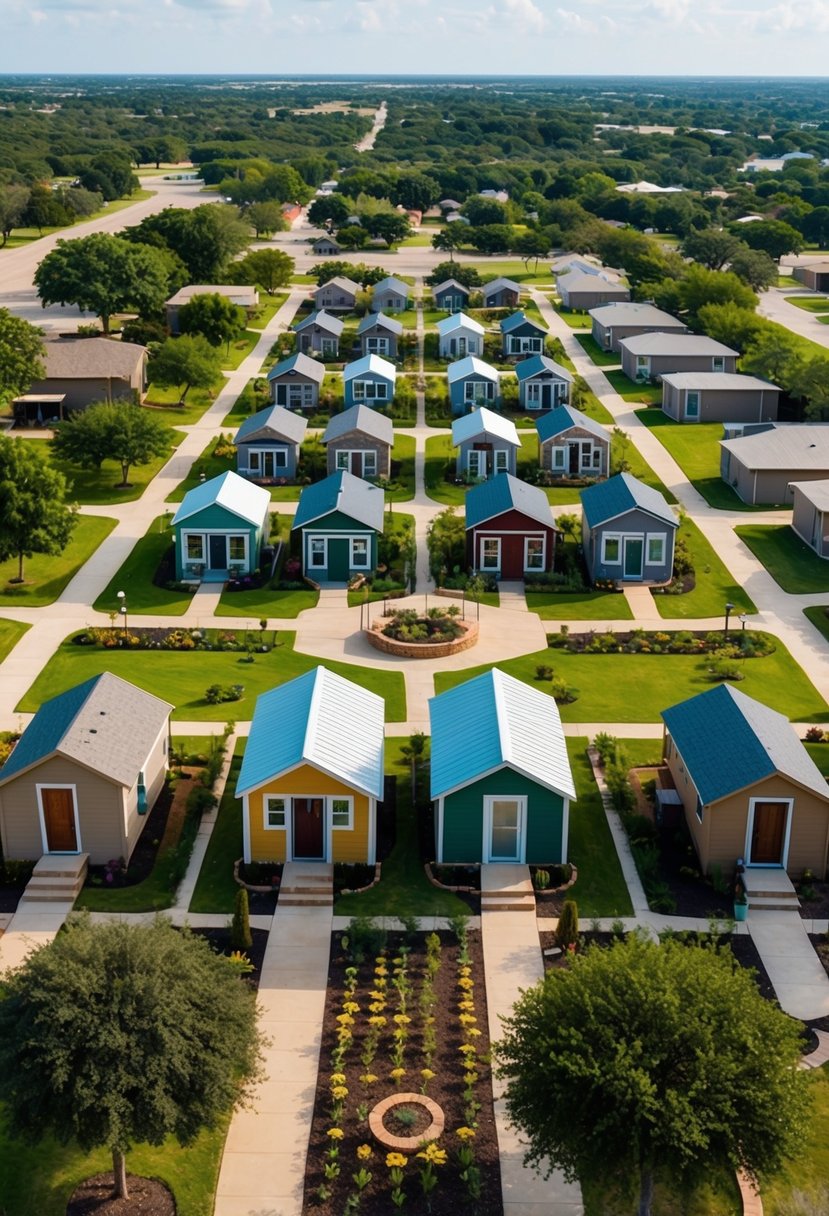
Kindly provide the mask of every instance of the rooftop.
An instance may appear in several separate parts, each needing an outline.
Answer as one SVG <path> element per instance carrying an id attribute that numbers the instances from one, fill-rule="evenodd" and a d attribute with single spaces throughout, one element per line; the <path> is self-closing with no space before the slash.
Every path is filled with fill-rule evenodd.
<path id="1" fill-rule="evenodd" d="M 480 435 L 489 435 L 517 448 L 521 446 L 516 426 L 511 420 L 489 409 L 483 407 L 452 421 L 452 444 L 457 446 Z"/>
<path id="2" fill-rule="evenodd" d="M 322 443 L 326 444 L 354 431 L 360 431 L 390 446 L 394 443 L 394 426 L 392 420 L 379 411 L 363 404 L 358 404 L 346 410 L 332 416 L 322 436 Z"/>
<path id="3" fill-rule="evenodd" d="M 344 470 L 339 470 L 317 483 L 305 487 L 302 491 L 291 530 L 308 525 L 337 511 L 352 520 L 378 532 L 383 532 L 385 496 L 382 489 Z"/>
<path id="4" fill-rule="evenodd" d="M 643 483 L 628 473 L 624 472 L 579 491 L 583 512 L 588 524 L 592 528 L 616 518 L 633 509 L 639 509 L 651 514 L 674 527 L 678 526 L 677 519 L 663 495 L 657 490 Z"/>
<path id="5" fill-rule="evenodd" d="M 506 512 L 515 510 L 548 527 L 555 526 L 551 506 L 543 489 L 529 484 L 507 473 L 501 473 L 470 488 L 465 495 L 465 521 L 467 530 Z"/>
<path id="6" fill-rule="evenodd" d="M 210 506 L 218 506 L 245 521 L 258 526 L 264 522 L 270 508 L 270 494 L 268 490 L 254 484 L 232 471 L 227 471 L 189 490 L 180 504 L 172 520 L 173 527 Z"/>

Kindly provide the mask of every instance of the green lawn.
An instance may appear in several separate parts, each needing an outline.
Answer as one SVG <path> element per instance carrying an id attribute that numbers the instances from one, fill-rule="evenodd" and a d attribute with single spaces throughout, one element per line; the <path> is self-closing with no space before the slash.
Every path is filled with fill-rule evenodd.
<path id="1" fill-rule="evenodd" d="M 31 626 L 27 624 L 0 618 L 0 663 L 6 658 L 21 638 Z"/>
<path id="2" fill-rule="evenodd" d="M 481 276 L 482 285 L 500 277 L 507 277 L 516 282 L 529 285 L 552 284 L 552 276 L 549 266 L 543 264 L 541 260 L 538 269 L 530 271 L 525 263 L 519 259 L 502 260 L 492 259 L 481 262 L 471 263 Z"/>
<path id="3" fill-rule="evenodd" d="M 619 368 L 621 363 L 620 355 L 616 352 L 606 351 L 596 343 L 591 334 L 584 334 L 576 333 L 575 337 L 586 353 L 596 365 L 602 368 L 615 367 Z"/>
<path id="4" fill-rule="evenodd" d="M 656 436 L 680 467 L 688 479 L 711 506 L 718 509 L 739 511 L 768 510 L 766 506 L 748 506 L 720 476 L 720 441 L 723 435 L 722 423 L 679 424 L 671 421 L 659 408 L 647 408 L 636 411 L 638 417 Z"/>
<path id="5" fill-rule="evenodd" d="M 232 592 L 225 590 L 222 594 L 216 612 L 216 616 L 245 617 L 256 623 L 261 619 L 294 619 L 302 612 L 316 606 L 320 594 L 310 587 L 300 590 L 288 590 L 272 589 L 265 586 L 254 590 Z"/>
<path id="6" fill-rule="evenodd" d="M 267 407 L 270 403 L 266 377 L 258 376 L 249 380 L 236 399 L 231 409 L 222 420 L 222 427 L 231 427 L 234 431 L 253 413 Z M 255 386 L 262 390 L 255 392 Z"/>
<path id="7" fill-rule="evenodd" d="M 386 502 L 402 502 L 411 500 L 414 496 L 415 488 L 415 460 L 416 442 L 413 436 L 395 434 L 391 456 L 392 462 L 400 465 L 394 479 L 395 489 L 386 491 Z"/>
<path id="8" fill-rule="evenodd" d="M 826 314 L 829 310 L 829 299 L 825 296 L 789 296 L 785 298 L 787 303 L 811 314 Z"/>
<path id="9" fill-rule="evenodd" d="M 645 405 L 657 405 L 661 403 L 662 395 L 662 389 L 660 385 L 641 384 L 634 384 L 621 369 L 607 369 L 603 373 L 616 393 L 620 395 L 625 401 Z"/>
<path id="10" fill-rule="evenodd" d="M 536 613 L 543 620 L 592 620 L 603 621 L 631 619 L 632 615 L 630 608 L 624 596 L 613 592 L 587 591 L 576 593 L 552 592 L 527 592 L 526 597 L 529 610 Z"/>
<path id="11" fill-rule="evenodd" d="M 118 609 L 117 591 L 125 591 L 129 617 L 143 614 L 181 616 L 190 606 L 193 592 L 168 590 L 153 583 L 153 578 L 163 558 L 173 543 L 173 534 L 169 526 L 171 517 L 169 513 L 155 519 L 145 534 L 138 542 L 92 606 L 98 611 L 110 612 Z"/>
<path id="12" fill-rule="evenodd" d="M 462 506 L 469 486 L 465 484 L 456 485 L 444 479 L 444 470 L 448 461 L 454 461 L 456 453 L 449 434 L 427 437 L 424 470 L 425 489 L 430 498 L 445 505 Z M 537 431 L 528 427 L 519 436 L 522 445 L 517 455 L 517 472 L 519 477 L 528 479 L 539 463 Z M 579 502 L 578 490 L 571 487 L 544 488 L 549 501 L 555 505 L 571 505 Z"/>
<path id="13" fill-rule="evenodd" d="M 412 804 L 410 765 L 400 751 L 406 739 L 390 738 L 386 740 L 385 757 L 386 773 L 397 775 L 396 841 L 390 854 L 382 863 L 382 879 L 377 886 L 359 895 L 342 896 L 335 902 L 335 915 L 360 916 L 449 916 L 468 913 L 468 907 L 452 893 L 435 888 L 428 882 L 421 864 L 415 813 Z M 426 789 L 428 774 L 422 767 L 417 777 L 420 782 L 418 804 L 422 810 L 428 800 Z"/>
<path id="14" fill-rule="evenodd" d="M 780 1174 L 769 1180 L 762 1179 L 760 1188 L 765 1216 L 781 1216 L 794 1210 L 786 1205 L 794 1190 L 813 1192 L 826 1185 L 829 1178 L 829 1066 L 825 1065 L 807 1074 L 807 1082 L 812 1091 L 813 1107 L 806 1127 L 802 1156 L 785 1167 Z M 812 1210 L 816 1214 L 822 1210 L 817 1204 Z"/>
<path id="15" fill-rule="evenodd" d="M 695 571 L 696 585 L 692 591 L 681 595 L 668 595 L 657 592 L 654 596 L 660 615 L 665 618 L 700 619 L 724 615 L 724 604 L 730 602 L 735 605 L 736 614 L 757 612 L 754 603 L 742 587 L 737 584 L 712 546 L 697 526 L 686 516 L 678 531 L 678 537 L 684 540 L 689 550 Z"/>
<path id="16" fill-rule="evenodd" d="M 233 877 L 233 864 L 243 853 L 242 804 L 234 795 L 247 739 L 243 738 L 237 741 L 227 780 L 215 823 L 198 877 L 189 908 L 192 913 L 232 913 L 238 886 Z"/>
<path id="17" fill-rule="evenodd" d="M 585 314 L 566 310 L 560 307 L 555 307 L 559 316 L 571 329 L 582 332 L 575 335 L 580 338 L 590 333 L 591 327 L 591 319 Z"/>
<path id="18" fill-rule="evenodd" d="M 804 609 L 804 614 L 809 620 L 823 635 L 825 639 L 829 642 L 829 606 L 811 606 Z"/>
<path id="19" fill-rule="evenodd" d="M 800 538 L 789 525 L 741 525 L 734 530 L 784 591 L 791 594 L 806 594 L 829 591 L 829 564 Z"/>
<path id="20" fill-rule="evenodd" d="M 579 692 L 577 701 L 560 707 L 564 722 L 638 722 L 657 721 L 661 710 L 713 686 L 706 657 L 680 655 L 603 654 L 585 655 L 550 648 L 497 664 L 500 668 L 542 691 L 549 691 L 550 684 L 536 679 L 536 666 L 545 663 Z M 792 720 L 829 722 L 829 707 L 781 643 L 775 639 L 776 651 L 765 658 L 746 660 L 743 666 L 745 677 L 738 685 L 740 690 L 781 712 Z M 435 690 L 439 693 L 491 668 L 491 663 L 478 668 L 435 674 Z"/>
<path id="21" fill-rule="evenodd" d="M 49 1136 L 33 1147 L 10 1139 L 5 1121 L 0 1121 L 0 1187 L 4 1216 L 65 1216 L 68 1199 L 77 1185 L 87 1177 L 112 1170 L 111 1154 L 103 1148 L 87 1154 L 74 1144 L 62 1146 Z M 162 1179 L 174 1193 L 178 1216 L 208 1216 L 212 1213 L 227 1125 L 224 1120 L 214 1131 L 200 1133 L 189 1147 L 183 1148 L 170 1138 L 158 1147 L 135 1145 L 127 1154 L 127 1172 Z"/>
<path id="22" fill-rule="evenodd" d="M 19 704 L 18 712 L 34 711 L 46 700 L 102 671 L 110 671 L 175 705 L 174 717 L 185 720 L 214 721 L 251 720 L 257 695 L 318 666 L 318 659 L 294 652 L 295 635 L 290 631 L 278 635 L 278 645 L 266 655 L 257 655 L 253 663 L 249 663 L 245 654 L 233 651 L 107 650 L 75 645 L 69 638 L 63 642 Z M 405 683 L 401 673 L 326 661 L 326 667 L 385 698 L 387 721 L 404 721 L 406 717 Z M 203 690 L 216 683 L 225 686 L 242 683 L 247 691 L 239 701 L 215 705 L 206 704 Z"/>
<path id="23" fill-rule="evenodd" d="M 141 497 L 149 484 L 167 462 L 172 452 L 181 442 L 184 436 L 179 430 L 171 433 L 170 449 L 162 456 L 155 458 L 145 465 L 135 465 L 130 468 L 128 487 L 121 487 L 122 473 L 120 464 L 113 460 L 105 460 L 99 469 L 85 469 L 53 457 L 53 463 L 66 476 L 68 484 L 67 498 L 84 505 L 107 505 L 133 501 Z"/>
<path id="24" fill-rule="evenodd" d="M 60 596 L 70 581 L 92 555 L 116 525 L 116 520 L 103 517 L 79 516 L 70 541 L 65 550 L 57 555 L 36 555 L 24 560 L 24 584 L 12 584 L 8 581 L 17 576 L 18 562 L 16 558 L 0 564 L 0 606 L 40 607 L 53 602 Z"/>
<path id="25" fill-rule="evenodd" d="M 71 224 L 65 226 L 45 227 L 41 230 L 36 228 L 15 228 L 2 249 L 9 250 L 29 244 L 46 236 L 61 232 L 71 233 L 71 229 L 76 226 Z M 144 189 L 139 189 L 127 198 L 112 201 L 107 203 L 89 216 L 83 217 L 76 222 L 80 224 L 109 215 L 127 208 L 138 202 L 151 198 L 155 192 Z"/>
<path id="26" fill-rule="evenodd" d="M 270 296 L 261 288 L 259 306 L 248 322 L 250 329 L 259 331 L 263 330 L 288 298 L 288 293 L 282 292 Z"/>
<path id="27" fill-rule="evenodd" d="M 579 876 L 570 893 L 577 903 L 580 917 L 612 917 L 632 915 L 632 906 L 597 786 L 586 753 L 589 740 L 583 737 L 567 738 L 567 748 L 576 788 L 576 800 L 570 809 L 569 859 L 578 867 Z"/>
<path id="28" fill-rule="evenodd" d="M 652 1209 L 654 1216 L 742 1216 L 743 1208 L 734 1174 L 721 1169 L 717 1171 L 710 1170 L 707 1177 L 688 1194 L 679 1192 L 660 1182 L 655 1183 Z M 616 1189 L 608 1190 L 605 1184 L 591 1178 L 581 1180 L 585 1216 L 618 1216 L 635 1210 L 636 1205 L 629 1196 Z M 629 1189 L 635 1197 L 639 1194 L 636 1180 L 632 1178 Z"/>
<path id="29" fill-rule="evenodd" d="M 189 473 L 185 479 L 176 486 L 166 498 L 166 502 L 177 503 L 182 501 L 186 493 L 201 483 L 201 473 L 207 481 L 227 471 L 235 471 L 236 463 L 235 455 L 218 456 L 213 453 L 221 441 L 219 437 L 210 440 L 199 456 L 194 462 Z"/>
<path id="30" fill-rule="evenodd" d="M 222 367 L 226 370 L 236 370 L 245 358 L 252 353 L 256 345 L 262 336 L 259 330 L 246 329 L 240 337 L 230 343 L 229 349 L 222 349 Z"/>
<path id="31" fill-rule="evenodd" d="M 225 377 L 221 375 L 210 389 L 202 389 L 194 388 L 189 391 L 183 406 L 179 405 L 180 395 L 180 387 L 164 388 L 150 384 L 145 400 L 144 405 L 152 408 L 153 416 L 171 426 L 191 426 L 199 420 L 215 399 L 225 382 Z"/>

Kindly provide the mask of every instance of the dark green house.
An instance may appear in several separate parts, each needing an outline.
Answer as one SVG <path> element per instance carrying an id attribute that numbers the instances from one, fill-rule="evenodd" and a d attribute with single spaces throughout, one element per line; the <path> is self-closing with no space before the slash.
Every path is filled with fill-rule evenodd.
<path id="1" fill-rule="evenodd" d="M 429 700 L 431 728 L 431 795 L 434 806 L 437 863 L 560 863 L 567 860 L 570 801 L 576 797 L 559 711 L 553 698 L 494 668 Z"/>
<path id="2" fill-rule="evenodd" d="M 176 579 L 194 582 L 223 582 L 232 577 L 242 577 L 258 570 L 261 548 L 268 540 L 271 502 L 268 490 L 229 471 L 190 489 L 180 504 L 172 521 L 175 539 Z"/>
<path id="3" fill-rule="evenodd" d="M 347 471 L 339 470 L 318 483 L 306 487 L 302 492 L 294 519 L 293 531 L 300 534 L 302 567 L 304 575 L 319 583 L 346 582 L 354 575 L 373 571 L 377 563 L 377 540 L 383 530 L 384 510 L 384 491 Z"/>

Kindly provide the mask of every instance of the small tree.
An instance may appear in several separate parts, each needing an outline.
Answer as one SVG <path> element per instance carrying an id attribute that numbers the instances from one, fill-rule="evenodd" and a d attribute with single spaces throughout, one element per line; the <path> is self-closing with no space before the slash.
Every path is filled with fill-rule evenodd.
<path id="1" fill-rule="evenodd" d="M 169 276 L 168 265 L 160 250 L 104 233 L 94 233 L 88 236 L 72 240 L 59 240 L 55 248 L 42 259 L 35 272 L 34 281 L 44 307 L 51 304 L 73 304 L 100 317 L 104 334 L 109 332 L 110 318 L 114 313 L 133 309 L 144 315 L 159 312 L 168 293 Z"/>
<path id="2" fill-rule="evenodd" d="M 50 1133 L 64 1144 L 74 1140 L 86 1151 L 105 1146 L 112 1152 L 115 1196 L 128 1199 L 125 1154 L 134 1141 L 160 1145 L 171 1134 L 182 1145 L 190 1144 L 203 1128 L 211 1129 L 248 1095 L 259 1074 L 260 1044 L 256 1023 L 254 994 L 227 960 L 215 954 L 207 942 L 159 917 L 149 926 L 109 923 L 93 926 L 86 916 L 71 920 L 53 942 L 30 953 L 19 969 L 6 975 L 0 1009 L 0 1098 L 7 1107 L 12 1134 L 34 1143 Z"/>
<path id="3" fill-rule="evenodd" d="M 56 429 L 54 444 L 56 452 L 65 458 L 85 468 L 98 469 L 105 459 L 113 459 L 120 464 L 122 476 L 119 488 L 127 487 L 130 468 L 135 465 L 144 465 L 168 452 L 171 438 L 171 430 L 146 410 L 136 405 L 101 402 L 89 405 L 85 410 L 76 412 Z"/>
<path id="4" fill-rule="evenodd" d="M 66 480 L 41 452 L 20 440 L 0 436 L 0 562 L 15 557 L 18 561 L 18 573 L 13 582 L 23 582 L 24 559 L 35 554 L 58 554 L 66 547 L 77 521 L 76 511 L 66 503 Z"/>
<path id="5" fill-rule="evenodd" d="M 233 918 L 231 928 L 231 943 L 234 950 L 243 951 L 249 950 L 252 945 L 252 937 L 249 918 L 249 896 L 246 888 L 240 887 L 236 893 Z"/>
<path id="6" fill-rule="evenodd" d="M 162 387 L 178 387 L 180 396 L 179 404 L 183 405 L 191 388 L 210 388 L 221 374 L 221 360 L 219 354 L 202 335 L 184 335 L 177 339 L 167 339 L 150 361 L 150 376 L 152 381 Z"/>
<path id="7" fill-rule="evenodd" d="M 184 335 L 202 335 L 212 347 L 219 347 L 223 342 L 229 350 L 230 341 L 245 329 L 246 317 L 244 309 L 221 294 L 217 292 L 196 295 L 180 309 L 178 320 L 180 332 Z"/>
<path id="8" fill-rule="evenodd" d="M 35 380 L 42 378 L 45 374 L 43 360 L 44 349 L 43 331 L 5 309 L 0 309 L 0 404 L 27 391 Z"/>
<path id="9" fill-rule="evenodd" d="M 690 1183 L 718 1168 L 773 1172 L 801 1147 L 809 1098 L 802 1074 L 795 1068 L 802 1048 L 799 1025 L 759 995 L 752 974 L 740 967 L 729 951 L 668 941 L 660 945 L 633 935 L 605 949 L 592 945 L 567 968 L 549 973 L 544 981 L 520 996 L 497 1050 L 509 1116 L 528 1141 L 527 1160 L 562 1170 L 568 1179 L 592 1178 L 605 1188 L 639 1181 L 639 1216 L 650 1216 L 654 1180 Z"/>
<path id="10" fill-rule="evenodd" d="M 465 559 L 465 533 L 464 520 L 457 515 L 454 508 L 448 507 L 433 518 L 428 528 L 427 542 L 431 575 L 439 587 L 444 573 L 462 564 Z"/>
<path id="11" fill-rule="evenodd" d="M 565 951 L 577 943 L 579 931 L 579 922 L 577 904 L 573 899 L 566 899 L 562 906 L 561 913 L 555 933 L 555 941 L 557 946 Z"/>
<path id="12" fill-rule="evenodd" d="M 248 222 L 253 228 L 257 238 L 261 235 L 269 235 L 277 231 L 283 231 L 288 227 L 280 205 L 276 202 L 264 201 L 251 204 L 242 214 L 242 218 Z"/>
<path id="13" fill-rule="evenodd" d="M 295 264 L 294 259 L 280 250 L 270 249 L 253 250 L 239 261 L 232 264 L 233 279 L 237 282 L 257 283 L 269 294 L 274 294 L 278 289 L 288 286 L 294 273 Z"/>

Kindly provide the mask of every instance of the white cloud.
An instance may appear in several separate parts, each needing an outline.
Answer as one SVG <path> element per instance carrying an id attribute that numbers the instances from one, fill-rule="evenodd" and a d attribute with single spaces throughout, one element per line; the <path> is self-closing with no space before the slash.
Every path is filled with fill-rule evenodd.
<path id="1" fill-rule="evenodd" d="M 532 0 L 502 0 L 502 14 L 509 22 L 509 27 L 513 33 L 528 34 L 539 34 L 546 31 L 548 23 L 543 13 Z"/>
<path id="2" fill-rule="evenodd" d="M 575 11 L 558 8 L 556 12 L 556 17 L 562 29 L 567 33 L 582 34 L 592 34 L 597 32 L 597 26 L 594 20 L 584 17 Z"/>

